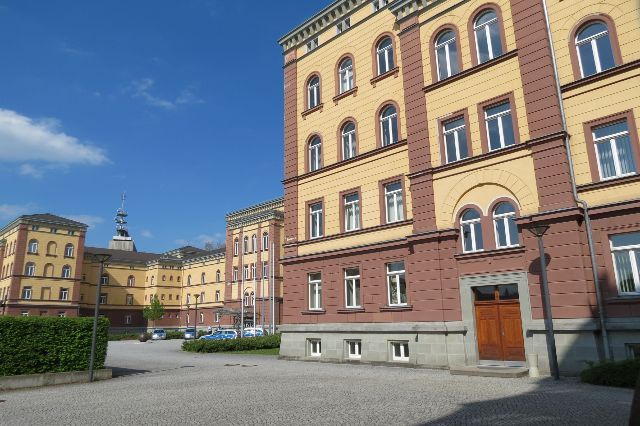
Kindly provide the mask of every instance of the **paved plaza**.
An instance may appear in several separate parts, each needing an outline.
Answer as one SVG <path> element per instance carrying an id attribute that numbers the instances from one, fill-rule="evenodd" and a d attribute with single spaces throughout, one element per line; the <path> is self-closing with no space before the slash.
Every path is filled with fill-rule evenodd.
<path id="1" fill-rule="evenodd" d="M 452 376 L 446 371 L 420 369 L 280 361 L 272 356 L 193 354 L 180 352 L 181 340 L 149 343 L 127 342 L 110 342 L 107 363 L 118 377 L 102 382 L 0 393 L 0 425 L 111 425 L 142 424 L 150 425 L 201 424 L 278 424 L 287 425 L 378 424 L 561 425 L 625 425 L 627 421 L 632 392 L 628 390 L 584 385 L 573 379 L 565 379 L 558 383 L 545 379 L 500 379 Z"/>

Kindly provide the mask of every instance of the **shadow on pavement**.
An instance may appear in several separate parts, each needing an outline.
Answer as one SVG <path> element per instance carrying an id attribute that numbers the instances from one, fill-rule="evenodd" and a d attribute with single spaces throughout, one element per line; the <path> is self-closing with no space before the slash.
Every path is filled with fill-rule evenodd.
<path id="1" fill-rule="evenodd" d="M 106 367 L 112 369 L 112 377 L 114 378 L 128 376 L 132 375 L 148 373 L 152 371 L 150 370 L 132 369 L 128 368 L 114 367 Z"/>

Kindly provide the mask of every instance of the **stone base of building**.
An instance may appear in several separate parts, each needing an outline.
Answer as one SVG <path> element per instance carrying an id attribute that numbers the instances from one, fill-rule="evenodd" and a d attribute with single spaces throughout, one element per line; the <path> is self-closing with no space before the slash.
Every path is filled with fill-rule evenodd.
<path id="1" fill-rule="evenodd" d="M 468 328 L 463 322 L 426 322 L 422 323 L 354 323 L 281 325 L 282 339 L 280 353 L 281 359 L 346 363 L 350 362 L 443 369 L 449 369 L 453 367 L 483 365 L 485 361 L 477 359 L 477 345 L 471 340 Z M 572 320 L 555 319 L 554 324 L 559 367 L 562 375 L 571 376 L 576 375 L 591 363 L 601 361 L 603 354 L 601 334 L 596 319 Z M 537 357 L 538 368 L 541 374 L 549 376 L 550 372 L 544 323 L 540 320 L 533 320 L 524 331 L 525 339 L 525 361 L 506 361 L 501 365 L 517 367 L 530 367 L 529 362 Z M 616 361 L 630 357 L 630 345 L 640 343 L 640 319 L 613 319 L 608 325 L 611 353 Z M 407 343 L 409 350 L 408 360 L 394 360 L 393 343 Z M 349 342 L 360 342 L 360 357 L 350 355 Z M 320 355 L 313 354 L 312 341 L 321 341 Z"/>

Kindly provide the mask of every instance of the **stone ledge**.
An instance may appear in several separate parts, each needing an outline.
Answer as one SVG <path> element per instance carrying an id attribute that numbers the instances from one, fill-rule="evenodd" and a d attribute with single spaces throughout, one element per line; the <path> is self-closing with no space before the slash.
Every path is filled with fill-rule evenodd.
<path id="1" fill-rule="evenodd" d="M 0 391 L 4 391 L 28 388 L 77 383 L 84 383 L 89 381 L 89 371 L 71 371 L 73 372 L 50 373 L 25 375 L 7 376 L 0 377 Z M 94 370 L 94 380 L 106 380 L 112 378 L 112 369 Z"/>
<path id="2" fill-rule="evenodd" d="M 485 377 L 508 378 L 519 378 L 528 376 L 529 368 L 509 367 L 494 367 L 472 366 L 452 366 L 448 369 L 451 375 L 457 375 L 474 376 Z"/>
<path id="3" fill-rule="evenodd" d="M 357 332 L 370 333 L 466 333 L 467 327 L 461 322 L 454 322 L 396 323 L 336 323 L 314 324 L 284 324 L 280 325 L 279 330 L 283 333 L 357 333 Z"/>

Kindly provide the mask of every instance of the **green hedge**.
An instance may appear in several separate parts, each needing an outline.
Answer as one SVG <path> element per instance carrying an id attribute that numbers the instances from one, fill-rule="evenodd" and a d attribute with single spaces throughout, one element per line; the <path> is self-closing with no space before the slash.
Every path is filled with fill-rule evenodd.
<path id="1" fill-rule="evenodd" d="M 627 360 L 614 362 L 607 362 L 593 365 L 581 372 L 580 377 L 582 382 L 598 385 L 619 387 L 634 388 L 640 374 L 640 359 Z"/>
<path id="2" fill-rule="evenodd" d="M 13 317 L 5 316 L 0 318 L 0 376 L 88 370 L 90 357 L 93 322 L 93 318 L 24 317 Z M 98 323 L 95 368 L 99 369 L 103 368 L 107 352 L 109 320 L 101 317 Z"/>
<path id="3" fill-rule="evenodd" d="M 183 351 L 205 353 L 223 352 L 244 351 L 262 349 L 280 348 L 280 334 L 266 336 L 223 340 L 205 340 L 185 341 L 182 346 Z"/>
<path id="4" fill-rule="evenodd" d="M 109 338 L 108 336 L 109 341 L 113 341 L 132 340 L 138 340 L 140 333 L 115 333 L 113 334 L 109 334 Z"/>

